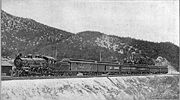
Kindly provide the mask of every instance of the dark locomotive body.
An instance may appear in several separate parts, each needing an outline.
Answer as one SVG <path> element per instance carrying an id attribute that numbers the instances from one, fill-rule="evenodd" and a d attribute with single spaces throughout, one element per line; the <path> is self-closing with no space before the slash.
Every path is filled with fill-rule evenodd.
<path id="1" fill-rule="evenodd" d="M 79 74 L 80 73 L 83 75 L 93 76 L 100 75 L 124 75 L 129 74 L 133 75 L 138 74 L 163 74 L 168 73 L 168 69 L 167 66 L 159 66 L 143 64 L 127 64 L 129 63 L 124 64 L 108 62 L 99 62 L 92 60 L 72 59 L 64 59 L 60 61 L 58 61 L 55 59 L 51 57 L 45 56 L 38 56 L 34 57 L 30 56 L 28 57 L 19 57 L 14 60 L 14 61 L 16 68 L 18 74 L 15 75 L 20 76 L 29 76 L 33 75 L 37 76 L 45 76 L 49 75 L 56 76 L 75 76 Z"/>

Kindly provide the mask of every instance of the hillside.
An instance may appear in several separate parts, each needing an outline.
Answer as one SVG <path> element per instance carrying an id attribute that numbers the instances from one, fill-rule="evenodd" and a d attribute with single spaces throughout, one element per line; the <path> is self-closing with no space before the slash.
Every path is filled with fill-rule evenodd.
<path id="1" fill-rule="evenodd" d="M 55 44 L 53 45 L 57 47 L 58 53 L 58 58 L 62 58 L 67 57 L 73 58 L 90 59 L 99 61 L 100 57 L 100 52 L 103 61 L 121 61 L 129 56 L 132 56 L 133 53 L 136 54 L 141 57 L 146 57 L 146 59 L 150 60 L 154 60 L 160 56 L 167 59 L 174 67 L 175 65 L 175 69 L 178 70 L 179 60 L 179 47 L 171 43 L 155 43 L 147 41 L 140 40 L 129 38 L 114 36 L 104 34 L 99 32 L 89 31 L 84 31 L 86 32 L 81 32 L 74 35 L 67 39 L 62 41 L 63 42 Z"/>
<path id="2" fill-rule="evenodd" d="M 53 44 L 67 38 L 73 34 L 59 29 L 58 29 L 45 25 L 42 24 L 32 19 L 17 17 L 9 14 L 2 10 L 1 11 L 1 27 L 2 51 L 2 55 L 5 56 L 10 56 L 14 55 L 19 52 L 29 51 L 27 52 L 29 53 L 33 53 L 37 51 L 38 51 L 39 48 Z"/>
<path id="3" fill-rule="evenodd" d="M 1 96 L 2 100 L 160 100 L 179 100 L 179 84 L 178 86 L 179 80 L 178 75 L 159 75 L 155 76 L 151 75 L 152 76 L 133 76 L 129 77 L 125 76 L 117 77 L 104 77 L 82 78 L 75 78 L 53 79 L 48 79 L 20 80 L 16 80 L 2 81 Z"/>
<path id="4" fill-rule="evenodd" d="M 171 43 L 167 42 L 157 43 L 141 40 L 131 38 L 114 36 L 94 31 L 86 31 L 75 34 L 58 29 L 42 24 L 31 19 L 18 17 L 14 16 L 2 11 L 1 14 L 1 28 L 2 36 L 1 34 L 2 44 L 2 56 L 8 56 L 14 58 L 16 54 L 20 52 L 26 55 L 30 53 L 33 54 L 42 54 L 56 57 L 60 60 L 63 58 L 69 58 L 88 59 L 100 61 L 100 53 L 101 55 L 102 61 L 117 61 L 121 62 L 129 57 L 134 56 L 138 57 L 145 58 L 150 61 L 154 60 L 160 56 L 167 59 L 175 68 L 177 71 L 179 68 L 179 47 Z"/>

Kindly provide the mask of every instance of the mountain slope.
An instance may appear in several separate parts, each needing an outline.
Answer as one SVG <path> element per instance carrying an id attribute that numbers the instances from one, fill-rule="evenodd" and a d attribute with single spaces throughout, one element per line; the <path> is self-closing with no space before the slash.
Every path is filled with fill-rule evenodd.
<path id="1" fill-rule="evenodd" d="M 158 57 L 160 56 L 167 59 L 175 68 L 177 70 L 179 70 L 179 47 L 171 43 L 167 42 L 157 43 L 146 41 L 129 38 L 125 37 L 121 37 L 110 35 L 106 35 L 106 34 L 94 31 L 86 31 L 75 34 L 41 24 L 31 19 L 18 17 L 14 16 L 2 11 L 1 14 L 1 28 L 2 36 L 1 34 L 2 44 L 2 56 L 9 56 L 14 58 L 16 54 L 20 52 L 26 55 L 30 53 L 33 54 L 42 54 L 56 57 L 60 60 L 63 58 L 89 59 L 100 61 L 100 53 L 101 55 L 101 61 L 117 61 L 121 62 L 124 60 L 131 60 L 132 56 L 137 58 L 141 58 L 145 59 L 150 63 Z"/>
<path id="2" fill-rule="evenodd" d="M 11 55 L 15 52 L 20 52 L 25 51 L 31 49 L 36 49 L 33 51 L 35 51 L 41 47 L 43 47 L 60 41 L 63 39 L 65 39 L 72 35 L 73 34 L 68 32 L 44 25 L 35 21 L 31 19 L 18 17 L 11 15 L 2 10 L 1 13 L 1 30 L 2 36 L 1 34 L 2 42 L 2 55 Z M 4 54 L 4 51 L 8 51 L 6 50 L 10 51 Z"/>
<path id="3" fill-rule="evenodd" d="M 101 56 L 103 61 L 117 61 L 115 60 L 121 61 L 124 59 L 133 55 L 147 58 L 148 60 L 154 59 L 154 60 L 160 56 L 167 59 L 175 68 L 177 71 L 179 68 L 179 47 L 171 43 L 167 42 L 156 43 L 140 40 L 129 38 L 120 37 L 116 36 L 108 35 L 98 32 L 90 31 L 84 31 L 86 32 L 81 32 L 74 35 L 67 39 L 62 41 L 62 42 L 54 45 L 57 47 L 61 47 L 59 48 L 58 49 L 58 56 L 59 58 L 68 57 L 86 59 L 100 60 L 100 51 L 102 56 Z"/>

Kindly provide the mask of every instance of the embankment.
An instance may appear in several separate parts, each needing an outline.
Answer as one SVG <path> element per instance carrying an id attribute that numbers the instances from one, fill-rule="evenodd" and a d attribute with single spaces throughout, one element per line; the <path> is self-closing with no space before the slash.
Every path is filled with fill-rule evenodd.
<path id="1" fill-rule="evenodd" d="M 1 90 L 1 99 L 4 100 L 153 100 L 159 100 L 157 99 L 166 100 L 178 100 L 179 96 L 179 80 L 178 75 L 152 75 L 150 76 L 133 76 L 111 77 L 104 77 L 84 78 L 54 79 L 46 79 L 24 80 L 12 80 L 2 81 Z"/>

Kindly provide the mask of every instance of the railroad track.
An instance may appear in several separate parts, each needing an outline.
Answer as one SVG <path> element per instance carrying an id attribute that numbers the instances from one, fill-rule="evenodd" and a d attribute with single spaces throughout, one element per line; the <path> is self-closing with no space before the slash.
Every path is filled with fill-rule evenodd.
<path id="1" fill-rule="evenodd" d="M 6 76 L 2 76 L 1 79 L 2 81 L 11 80 L 27 80 L 42 79 L 57 79 L 72 78 L 87 78 L 102 77 L 127 77 L 134 76 L 132 77 L 137 76 L 147 76 L 162 75 L 180 75 L 180 74 L 142 74 L 144 75 L 140 74 L 135 74 L 137 75 L 107 75 L 101 76 L 103 75 L 95 76 L 35 76 L 21 77 L 16 77 Z"/>

